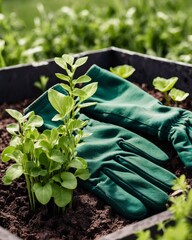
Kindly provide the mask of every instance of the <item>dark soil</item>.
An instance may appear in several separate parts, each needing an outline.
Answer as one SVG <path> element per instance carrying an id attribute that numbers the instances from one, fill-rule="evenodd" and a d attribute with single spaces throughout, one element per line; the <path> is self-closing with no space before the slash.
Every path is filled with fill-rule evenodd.
<path id="1" fill-rule="evenodd" d="M 0 161 L 0 226 L 8 230 L 23 239 L 30 240 L 58 240 L 62 239 L 73 240 L 86 240 L 97 239 L 102 236 L 106 235 L 119 229 L 128 224 L 133 222 L 124 218 L 118 214 L 109 206 L 92 194 L 81 188 L 77 188 L 74 193 L 73 206 L 60 216 L 52 217 L 49 212 L 45 207 L 40 207 L 34 212 L 30 210 L 28 200 L 24 179 L 21 178 L 9 186 L 3 185 L 1 179 L 5 172 L 8 165 Z M 27 100 L 14 104 L 4 104 L 0 105 L 0 153 L 9 143 L 10 137 L 6 130 L 6 125 L 14 121 L 12 120 L 4 110 L 8 108 L 16 109 L 22 112 L 23 110 L 31 101 Z M 190 172 L 186 170 L 172 149 L 171 160 L 166 167 L 177 175 L 184 174 L 187 176 L 188 182 L 192 187 L 192 176 Z M 181 107 L 192 110 L 192 104 L 190 101 L 186 101 Z M 152 91 L 151 94 L 163 101 L 163 96 L 159 93 Z M 146 85 L 142 85 L 142 88 L 146 90 Z"/>

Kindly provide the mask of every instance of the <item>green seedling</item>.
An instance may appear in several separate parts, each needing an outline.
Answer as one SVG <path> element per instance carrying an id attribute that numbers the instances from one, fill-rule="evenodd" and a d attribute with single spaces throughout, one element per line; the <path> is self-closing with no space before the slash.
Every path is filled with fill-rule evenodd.
<path id="1" fill-rule="evenodd" d="M 156 77 L 153 81 L 153 85 L 155 88 L 155 89 L 159 90 L 159 91 L 164 93 L 166 104 L 166 105 L 170 106 L 170 98 L 168 94 L 169 91 L 171 90 L 178 80 L 178 78 L 177 77 L 173 77 L 168 79 L 160 77 Z"/>
<path id="2" fill-rule="evenodd" d="M 151 239 L 158 240 L 171 240 L 175 239 L 182 240 L 187 240 L 192 239 L 192 230 L 191 226 L 192 218 L 192 189 L 189 189 L 189 187 L 186 181 L 186 179 L 185 175 L 181 175 L 178 179 L 175 180 L 173 188 L 174 192 L 170 197 L 171 206 L 167 210 L 173 213 L 173 217 L 166 221 L 159 224 L 158 225 L 158 230 L 162 232 L 162 234 L 156 234 L 152 239 L 152 235 L 150 230 L 142 231 L 136 234 L 137 236 L 136 240 L 147 240 Z"/>
<path id="3" fill-rule="evenodd" d="M 169 95 L 171 98 L 176 104 L 177 106 L 178 104 L 178 102 L 184 101 L 189 95 L 189 93 L 187 93 L 181 90 L 174 88 L 172 88 L 169 93 Z"/>
<path id="4" fill-rule="evenodd" d="M 170 106 L 171 104 L 171 98 L 178 106 L 178 102 L 184 101 L 189 95 L 190 94 L 176 88 L 173 88 L 176 83 L 178 80 L 178 78 L 177 77 L 173 77 L 168 79 L 160 77 L 156 77 L 153 81 L 153 85 L 155 88 L 155 89 L 159 90 L 159 91 L 164 93 L 165 101 L 167 106 Z"/>
<path id="5" fill-rule="evenodd" d="M 49 77 L 44 76 L 40 76 L 40 79 L 39 80 L 34 82 L 34 86 L 40 90 L 41 92 L 45 92 L 46 91 L 46 87 L 49 80 Z"/>
<path id="6" fill-rule="evenodd" d="M 151 235 L 151 234 L 150 230 L 145 230 L 147 231 L 141 231 L 137 233 L 137 240 L 152 240 Z"/>
<path id="7" fill-rule="evenodd" d="M 110 67 L 110 71 L 115 74 L 125 79 L 132 75 L 134 72 L 135 70 L 136 69 L 129 65 L 120 65 L 115 67 L 113 68 L 114 67 Z"/>
<path id="8" fill-rule="evenodd" d="M 7 130 L 12 136 L 9 146 L 4 149 L 1 156 L 3 162 L 6 162 L 12 159 L 15 163 L 11 164 L 6 171 L 6 173 L 2 180 L 4 184 L 8 185 L 12 183 L 16 179 L 20 177 L 24 173 L 26 182 L 30 204 L 32 209 L 36 208 L 35 207 L 35 198 L 33 190 L 33 184 L 39 181 L 42 176 L 47 174 L 46 170 L 42 169 L 42 173 L 40 167 L 41 165 L 38 159 L 39 155 L 38 151 L 35 146 L 35 145 L 40 135 L 36 128 L 42 126 L 44 120 L 40 117 L 35 115 L 33 111 L 24 116 L 19 112 L 15 110 L 11 109 L 6 110 L 18 123 L 12 123 L 7 126 Z M 36 170 L 36 178 L 34 174 Z"/>
<path id="9" fill-rule="evenodd" d="M 43 130 L 42 134 L 38 129 L 44 124 L 43 119 L 32 112 L 23 115 L 19 112 L 8 108 L 7 111 L 17 122 L 7 126 L 7 130 L 12 136 L 9 146 L 4 149 L 2 153 L 2 161 L 6 162 L 10 160 L 14 161 L 7 170 L 3 178 L 4 184 L 9 185 L 16 179 L 23 175 L 25 176 L 31 208 L 35 210 L 37 201 L 44 205 L 53 203 L 59 211 L 63 211 L 67 206 L 72 204 L 73 191 L 77 186 L 77 178 L 84 180 L 88 179 L 89 173 L 86 160 L 78 156 L 77 152 L 77 148 L 82 142 L 83 138 L 90 135 L 82 130 L 86 126 L 87 122 L 77 118 L 81 108 L 91 105 L 95 103 L 83 103 L 83 101 L 90 97 L 97 90 L 97 83 L 91 83 L 80 89 L 76 87 L 80 83 L 84 83 L 92 80 L 86 75 L 81 76 L 76 79 L 72 79 L 77 68 L 86 62 L 87 57 L 77 59 L 74 63 L 74 58 L 69 55 L 63 55 L 62 58 L 55 58 L 57 64 L 66 70 L 67 75 L 60 73 L 55 74 L 66 82 L 61 85 L 66 92 L 66 96 L 52 89 L 48 90 L 48 97 L 50 102 L 57 112 L 52 121 L 60 121 L 60 125 L 56 128 Z"/>

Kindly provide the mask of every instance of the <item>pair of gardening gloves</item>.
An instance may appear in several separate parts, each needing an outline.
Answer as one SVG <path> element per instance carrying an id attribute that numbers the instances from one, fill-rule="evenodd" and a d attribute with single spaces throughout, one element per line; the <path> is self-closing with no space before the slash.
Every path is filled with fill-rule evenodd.
<path id="1" fill-rule="evenodd" d="M 185 166 L 191 168 L 192 166 L 192 112 L 183 109 L 165 106 L 156 99 L 132 83 L 114 74 L 95 65 L 88 70 L 87 75 L 91 77 L 93 82 L 98 82 L 98 87 L 97 92 L 87 101 L 98 102 L 93 106 L 85 108 L 80 117 L 85 120 L 89 120 L 88 124 L 83 130 L 93 134 L 83 140 L 86 143 L 78 147 L 78 156 L 85 158 L 87 162 L 90 173 L 90 179 L 81 182 L 81 186 L 103 199 L 107 203 L 113 207 L 119 213 L 127 218 L 136 219 L 141 219 L 145 217 L 149 211 L 159 211 L 164 209 L 168 200 L 168 196 L 176 176 L 172 173 L 162 167 L 169 159 L 168 155 L 156 145 L 145 138 L 135 133 L 135 132 L 155 137 L 156 140 L 169 142 L 175 149 Z M 59 123 L 50 121 L 56 113 L 48 100 L 47 91 L 28 107 L 25 112 L 33 111 L 44 119 L 44 128 L 52 128 L 58 126 Z M 54 89 L 64 94 L 64 90 L 59 84 L 54 86 Z"/>

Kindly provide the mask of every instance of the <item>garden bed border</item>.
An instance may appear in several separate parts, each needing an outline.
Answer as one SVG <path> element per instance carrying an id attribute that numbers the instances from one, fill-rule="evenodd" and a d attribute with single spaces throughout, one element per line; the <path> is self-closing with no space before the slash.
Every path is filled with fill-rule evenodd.
<path id="1" fill-rule="evenodd" d="M 192 65 L 179 62 L 176 62 L 161 58 L 138 53 L 131 51 L 114 47 L 94 51 L 88 51 L 72 55 L 76 58 L 86 56 L 88 56 L 88 60 L 86 64 L 77 71 L 76 75 L 82 75 L 94 64 L 96 64 L 103 68 L 108 69 L 117 65 L 128 64 L 134 67 L 136 70 L 129 80 L 139 83 L 145 82 L 151 85 L 154 78 L 158 76 L 167 78 L 177 76 L 180 80 L 175 86 L 186 92 L 192 92 L 192 84 L 190 84 L 192 80 Z M 39 63 L 19 65 L 8 67 L 0 69 L 0 103 L 20 101 L 26 98 L 35 98 L 42 93 L 34 87 L 34 81 L 38 80 L 40 76 L 44 75 L 49 77 L 48 88 L 60 81 L 55 77 L 55 73 L 61 69 L 55 64 L 54 60 L 47 60 Z M 135 233 L 141 230 L 147 229 L 151 229 L 153 234 L 157 233 L 156 224 L 171 218 L 171 213 L 167 211 L 160 213 L 141 221 L 129 225 L 111 234 L 99 238 L 99 240 L 121 240 L 130 240 L 135 239 Z M 0 227 L 0 240 L 18 240 L 20 239 L 8 231 Z"/>

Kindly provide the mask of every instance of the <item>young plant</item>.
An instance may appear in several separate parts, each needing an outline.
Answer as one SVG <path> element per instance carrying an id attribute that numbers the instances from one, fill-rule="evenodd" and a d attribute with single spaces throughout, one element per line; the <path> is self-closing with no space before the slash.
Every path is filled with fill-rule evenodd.
<path id="1" fill-rule="evenodd" d="M 48 90 L 48 98 L 51 104 L 57 113 L 53 118 L 52 121 L 59 121 L 63 124 L 57 129 L 61 137 L 60 146 L 65 156 L 66 161 L 64 170 L 59 172 L 54 179 L 56 181 L 60 183 L 67 179 L 70 174 L 70 177 L 68 181 L 73 180 L 74 184 L 71 189 L 74 189 L 76 186 L 76 178 L 78 177 L 84 180 L 88 178 L 89 174 L 88 173 L 86 160 L 82 158 L 77 156 L 77 148 L 79 144 L 82 144 L 82 139 L 90 135 L 89 133 L 84 133 L 82 129 L 86 126 L 88 122 L 78 118 L 80 114 L 80 109 L 85 107 L 90 106 L 95 104 L 95 102 L 90 102 L 82 103 L 90 97 L 96 92 L 97 88 L 97 82 L 90 83 L 80 89 L 78 86 L 80 84 L 87 83 L 91 81 L 90 77 L 86 75 L 83 75 L 76 79 L 74 77 L 77 68 L 83 65 L 87 61 L 87 57 L 80 58 L 75 61 L 74 56 L 65 54 L 60 58 L 55 58 L 55 62 L 63 69 L 64 69 L 67 75 L 60 73 L 56 73 L 57 77 L 66 82 L 59 85 L 66 91 L 66 96 L 53 89 Z M 72 168 L 74 173 L 68 171 Z"/>
<path id="2" fill-rule="evenodd" d="M 110 71 L 115 74 L 125 79 L 132 75 L 134 72 L 135 70 L 136 69 L 129 65 L 124 64 L 126 65 L 120 65 L 113 68 L 114 67 L 110 67 Z"/>
<path id="3" fill-rule="evenodd" d="M 165 101 L 166 101 L 166 105 L 170 106 L 170 98 L 168 94 L 169 91 L 171 90 L 178 80 L 178 78 L 177 77 L 173 77 L 168 79 L 160 77 L 156 77 L 153 81 L 153 85 L 155 88 L 155 89 L 159 90 L 159 91 L 164 93 Z"/>
<path id="4" fill-rule="evenodd" d="M 177 178 L 173 187 L 174 192 L 171 196 L 170 198 L 171 206 L 167 210 L 173 213 L 173 217 L 167 221 L 163 222 L 158 225 L 158 230 L 162 232 L 162 234 L 158 234 L 154 237 L 152 239 L 152 235 L 150 230 L 142 231 L 136 234 L 137 236 L 136 240 L 147 240 L 151 239 L 158 240 L 171 240 L 175 239 L 182 240 L 187 240 L 192 239 L 192 230 L 191 226 L 192 218 L 192 189 L 189 189 L 189 187 L 187 183 L 186 184 L 186 179 L 185 175 L 181 175 L 178 179 Z"/>
<path id="5" fill-rule="evenodd" d="M 185 100 L 189 95 L 190 94 L 176 88 L 173 88 L 176 83 L 178 80 L 178 78 L 177 77 L 173 77 L 168 79 L 160 77 L 156 77 L 153 81 L 153 85 L 155 88 L 155 89 L 159 90 L 159 91 L 164 93 L 165 100 L 165 104 L 168 106 L 172 105 L 171 104 L 171 99 L 175 102 L 177 106 L 177 103 Z"/>
<path id="6" fill-rule="evenodd" d="M 67 82 L 60 85 L 65 89 L 66 95 L 60 93 L 53 89 L 48 90 L 48 99 L 57 112 L 52 121 L 60 121 L 55 128 L 44 130 L 41 134 L 37 129 L 43 125 L 43 119 L 39 116 L 35 115 L 34 112 L 29 112 L 23 116 L 19 111 L 8 109 L 7 112 L 18 122 L 8 125 L 7 129 L 12 136 L 10 144 L 2 153 L 2 160 L 5 162 L 11 160 L 15 161 L 7 170 L 3 180 L 4 184 L 10 184 L 19 177 L 24 174 L 26 181 L 31 208 L 35 210 L 37 201 L 44 205 L 53 204 L 63 211 L 66 206 L 72 204 L 72 199 L 73 191 L 77 186 L 77 178 L 85 180 L 89 177 L 89 173 L 86 160 L 78 156 L 77 151 L 77 147 L 81 144 L 84 137 L 90 135 L 82 130 L 86 126 L 87 122 L 78 118 L 79 114 L 81 108 L 91 105 L 95 103 L 83 103 L 83 101 L 90 97 L 97 90 L 97 83 L 91 83 L 80 89 L 76 85 L 91 81 L 90 77 L 83 75 L 76 79 L 72 79 L 77 68 L 86 62 L 87 57 L 77 59 L 74 63 L 74 58 L 69 55 L 63 55 L 62 58 L 56 58 L 55 61 L 66 70 L 67 75 L 59 73 L 55 75 Z"/>
<path id="7" fill-rule="evenodd" d="M 40 91 L 45 92 L 46 91 L 46 87 L 49 80 L 49 77 L 44 76 L 40 76 L 40 79 L 39 80 L 34 82 L 34 86 L 40 90 Z"/>
<path id="8" fill-rule="evenodd" d="M 37 180 L 41 176 L 46 176 L 46 170 L 40 171 L 40 165 L 38 159 L 38 152 L 35 146 L 36 142 L 39 137 L 40 133 L 38 132 L 36 128 L 42 126 L 44 120 L 40 116 L 36 116 L 33 111 L 24 116 L 19 112 L 15 110 L 11 109 L 6 110 L 18 123 L 12 123 L 7 126 L 7 130 L 12 136 L 9 146 L 4 149 L 1 157 L 3 162 L 6 162 L 12 159 L 15 163 L 11 164 L 6 171 L 6 173 L 2 180 L 4 184 L 8 185 L 12 183 L 16 179 L 20 177 L 20 176 L 24 174 L 26 182 L 30 204 L 32 209 L 36 208 L 35 207 L 35 198 L 33 190 L 33 185 Z M 36 176 L 35 178 L 34 173 Z"/>
<path id="9" fill-rule="evenodd" d="M 176 106 L 178 106 L 178 102 L 184 101 L 189 95 L 189 93 L 187 93 L 181 90 L 174 88 L 172 88 L 169 93 L 169 95 L 171 98 L 176 104 Z"/>

